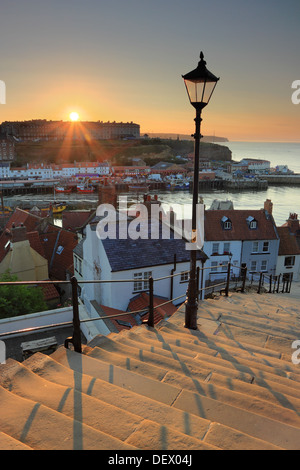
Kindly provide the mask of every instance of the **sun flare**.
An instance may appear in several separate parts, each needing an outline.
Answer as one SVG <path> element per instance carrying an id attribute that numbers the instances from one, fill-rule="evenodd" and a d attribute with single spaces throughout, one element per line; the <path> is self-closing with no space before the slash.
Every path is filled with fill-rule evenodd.
<path id="1" fill-rule="evenodd" d="M 79 118 L 79 116 L 77 112 L 71 112 L 69 116 L 72 122 L 73 121 L 77 121 Z"/>

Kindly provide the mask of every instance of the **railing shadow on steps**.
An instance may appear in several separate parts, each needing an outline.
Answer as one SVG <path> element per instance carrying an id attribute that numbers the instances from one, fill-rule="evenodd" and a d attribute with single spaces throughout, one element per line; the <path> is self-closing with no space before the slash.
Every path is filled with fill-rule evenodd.
<path id="1" fill-rule="evenodd" d="M 154 283 L 188 273 L 190 271 L 185 271 L 158 278 L 149 277 L 148 281 L 149 303 L 148 308 L 140 310 L 111 315 L 102 316 L 98 318 L 79 319 L 79 300 L 78 298 L 79 284 L 98 283 L 96 284 L 113 283 L 134 283 L 136 279 L 116 280 L 82 280 L 78 281 L 74 275 L 70 280 L 60 281 L 51 280 L 43 281 L 24 281 L 0 282 L 0 286 L 9 285 L 26 285 L 30 287 L 40 286 L 52 284 L 55 285 L 70 284 L 72 289 L 72 300 L 73 318 L 72 322 L 55 323 L 50 325 L 23 329 L 0 334 L 0 338 L 23 333 L 32 333 L 43 330 L 68 326 L 73 326 L 73 335 L 65 340 L 64 345 L 67 350 L 72 343 L 74 351 L 82 354 L 81 331 L 81 324 L 88 322 L 116 318 L 125 315 L 129 313 L 133 315 L 138 314 L 142 316 L 148 313 L 148 319 L 141 322 L 154 329 L 154 310 L 171 303 L 175 302 L 186 296 L 186 293 L 171 299 L 163 302 L 158 305 L 154 305 Z M 201 300 L 217 292 L 221 295 L 228 296 L 230 290 L 245 292 L 247 281 L 247 265 L 240 266 L 232 265 L 229 261 L 225 274 L 225 278 L 221 279 L 221 282 L 215 283 L 210 281 L 203 287 L 204 270 L 212 270 L 212 267 L 197 267 L 197 295 Z M 278 276 L 267 275 L 266 273 L 254 273 L 259 275 L 259 279 L 257 293 L 261 293 L 264 288 L 264 284 L 268 279 L 269 285 L 268 293 L 283 292 L 290 292 L 292 280 L 280 275 Z M 253 273 L 248 286 L 254 287 L 255 283 Z M 214 269 L 220 267 L 224 270 L 224 265 L 217 265 Z M 280 292 L 280 281 L 282 284 L 282 288 Z M 235 274 L 235 270 L 238 270 L 238 275 Z"/>

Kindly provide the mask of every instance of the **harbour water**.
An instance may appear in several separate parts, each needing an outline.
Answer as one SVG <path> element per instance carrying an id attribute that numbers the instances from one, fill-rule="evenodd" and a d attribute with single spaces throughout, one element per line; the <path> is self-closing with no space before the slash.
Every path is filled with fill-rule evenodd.
<path id="1" fill-rule="evenodd" d="M 200 193 L 207 208 L 209 208 L 214 199 L 227 200 L 232 200 L 235 209 L 261 209 L 265 200 L 270 199 L 273 203 L 273 214 L 276 224 L 279 226 L 285 223 L 290 213 L 296 213 L 300 216 L 300 185 L 270 186 L 266 190 L 252 191 L 231 191 L 216 189 L 201 191 Z M 239 161 L 244 158 L 248 158 L 265 159 L 271 161 L 271 167 L 278 165 L 287 165 L 289 169 L 300 174 L 300 143 L 232 142 L 224 142 L 223 145 L 227 146 L 232 152 L 232 156 L 233 160 Z M 192 194 L 188 191 L 160 191 L 157 196 L 166 210 L 178 204 L 191 205 L 192 199 Z M 68 203 L 81 209 L 86 208 L 97 207 L 97 203 L 98 199 L 96 194 L 90 195 L 83 195 L 73 194 L 64 194 L 63 199 Z M 22 208 L 22 203 L 26 204 L 26 201 L 33 200 L 36 205 L 42 204 L 44 205 L 55 200 L 51 194 L 35 195 L 26 194 L 28 195 L 18 196 L 18 202 Z M 142 194 L 138 194 L 133 192 L 123 192 L 122 195 L 128 196 L 128 203 L 135 202 L 142 202 Z M 7 197 L 5 203 L 10 206 L 10 201 L 14 198 Z M 157 194 L 157 190 L 151 192 Z M 187 210 L 186 215 L 189 215 Z"/>

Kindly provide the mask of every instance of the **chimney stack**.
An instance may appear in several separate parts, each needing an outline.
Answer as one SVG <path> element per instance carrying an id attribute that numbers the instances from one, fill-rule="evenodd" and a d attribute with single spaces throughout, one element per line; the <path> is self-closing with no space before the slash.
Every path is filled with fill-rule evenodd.
<path id="1" fill-rule="evenodd" d="M 287 221 L 288 226 L 290 229 L 292 233 L 294 233 L 299 230 L 300 226 L 299 225 L 298 215 L 295 213 L 290 213 L 289 218 Z"/>
<path id="2" fill-rule="evenodd" d="M 264 203 L 264 210 L 268 212 L 269 215 L 272 215 L 273 205 L 273 204 L 270 199 L 266 199 L 266 201 Z"/>
<path id="3" fill-rule="evenodd" d="M 16 227 L 13 225 L 11 230 L 12 234 L 12 240 L 11 238 L 12 243 L 14 243 L 27 240 L 27 231 L 26 227 L 22 224 L 18 227 Z"/>

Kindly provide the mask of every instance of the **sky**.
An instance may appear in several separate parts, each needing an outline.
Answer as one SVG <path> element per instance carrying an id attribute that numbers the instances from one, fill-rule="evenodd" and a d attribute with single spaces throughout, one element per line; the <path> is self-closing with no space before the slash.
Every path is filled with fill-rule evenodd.
<path id="1" fill-rule="evenodd" d="M 210 71 L 220 78 L 210 102 L 203 112 L 201 134 L 227 137 L 231 141 L 277 141 L 300 142 L 300 104 L 292 103 L 292 83 L 300 78 L 300 0 L 183 0 L 26 0 L 1 0 L 0 21 L 0 80 L 6 84 L 6 104 L 0 104 L 0 121 L 37 119 L 68 120 L 70 112 L 77 112 L 81 121 L 101 121 L 134 122 L 140 125 L 141 133 L 161 133 L 190 134 L 194 132 L 194 109 L 189 103 L 182 76 L 197 66 L 201 50 Z"/>

